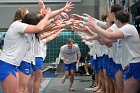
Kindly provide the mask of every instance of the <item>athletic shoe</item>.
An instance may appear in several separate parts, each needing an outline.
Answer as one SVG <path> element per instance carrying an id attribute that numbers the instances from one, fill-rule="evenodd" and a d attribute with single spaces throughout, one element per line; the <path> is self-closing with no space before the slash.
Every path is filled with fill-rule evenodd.
<path id="1" fill-rule="evenodd" d="M 66 79 L 65 75 L 62 79 L 62 83 L 64 83 Z"/>
<path id="2" fill-rule="evenodd" d="M 70 87 L 69 90 L 71 91 L 75 91 L 73 87 Z"/>

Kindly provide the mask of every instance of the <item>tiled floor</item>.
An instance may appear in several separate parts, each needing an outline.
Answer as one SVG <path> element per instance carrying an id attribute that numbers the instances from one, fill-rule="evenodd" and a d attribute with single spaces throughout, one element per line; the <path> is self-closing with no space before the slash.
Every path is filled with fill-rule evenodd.
<path id="1" fill-rule="evenodd" d="M 45 78 L 43 79 L 41 89 L 41 93 L 93 93 L 90 89 L 89 87 L 91 83 L 91 79 L 90 76 L 76 76 L 75 79 L 73 87 L 74 87 L 75 91 L 69 91 L 69 79 L 67 79 L 63 85 L 61 82 L 61 76 L 56 77 L 58 78 L 53 78 L 49 79 Z"/>
<path id="2" fill-rule="evenodd" d="M 53 78 L 43 78 L 41 85 L 40 91 L 42 91 L 39 93 L 93 93 L 89 88 L 89 87 L 91 83 L 91 77 L 89 76 L 75 76 L 75 80 L 73 86 L 75 90 L 76 91 L 69 91 L 69 79 L 66 79 L 65 83 L 63 84 L 61 83 L 62 75 L 57 76 L 59 77 Z M 0 88 L 0 93 L 2 93 L 1 89 Z"/>

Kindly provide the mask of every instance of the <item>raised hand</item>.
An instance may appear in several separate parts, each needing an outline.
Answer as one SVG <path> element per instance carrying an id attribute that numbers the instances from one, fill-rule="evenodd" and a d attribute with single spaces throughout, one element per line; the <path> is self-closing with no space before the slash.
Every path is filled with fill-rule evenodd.
<path id="1" fill-rule="evenodd" d="M 97 25 L 97 21 L 93 18 L 92 17 L 88 17 L 88 20 L 87 20 L 89 24 L 93 27 L 95 27 Z"/>
<path id="2" fill-rule="evenodd" d="M 67 12 L 71 11 L 74 7 L 74 3 L 73 5 L 72 2 L 67 2 L 65 6 L 59 10 L 62 12 Z"/>
<path id="3" fill-rule="evenodd" d="M 49 17 L 51 16 L 51 8 L 47 7 L 47 9 L 46 7 L 42 13 L 42 15 Z"/>
<path id="4" fill-rule="evenodd" d="M 43 0 L 39 0 L 38 5 L 40 9 L 45 9 L 45 4 L 44 6 Z"/>
<path id="5" fill-rule="evenodd" d="M 64 16 L 64 19 L 69 19 L 69 15 L 68 17 L 67 13 L 63 12 L 60 14 L 63 18 Z"/>
<path id="6" fill-rule="evenodd" d="M 82 20 L 83 18 L 83 16 L 76 14 L 72 14 L 70 15 L 73 19 L 78 20 Z"/>
<path id="7" fill-rule="evenodd" d="M 82 14 L 87 17 L 92 17 L 88 14 L 84 13 Z"/>
<path id="8" fill-rule="evenodd" d="M 38 6 L 40 10 L 41 15 L 42 13 L 45 8 L 45 4 L 44 6 L 43 0 L 39 0 L 38 5 Z"/>

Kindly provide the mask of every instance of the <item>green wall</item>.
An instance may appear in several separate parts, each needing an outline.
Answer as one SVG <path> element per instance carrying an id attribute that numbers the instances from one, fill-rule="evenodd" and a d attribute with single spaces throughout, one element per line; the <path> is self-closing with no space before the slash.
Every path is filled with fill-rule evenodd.
<path id="1" fill-rule="evenodd" d="M 78 44 L 80 49 L 81 53 L 86 53 L 90 50 L 89 49 L 87 45 L 84 45 L 86 44 L 82 42 L 80 37 L 77 35 L 73 33 L 75 32 L 71 31 L 64 31 L 66 32 L 62 32 L 59 37 L 56 38 L 48 43 L 47 52 L 47 56 L 45 60 L 45 63 L 49 63 L 54 62 L 59 55 L 60 49 L 61 46 L 67 43 L 67 39 L 69 38 L 73 38 L 74 41 L 76 41 L 74 42 Z M 1 29 L 0 32 L 0 36 L 4 34 L 5 33 L 7 29 Z"/>
<path id="2" fill-rule="evenodd" d="M 59 55 L 60 50 L 61 46 L 62 46 L 67 43 L 67 39 L 69 38 L 73 38 L 74 41 L 76 41 L 74 42 L 78 44 L 80 49 L 81 53 L 86 53 L 90 50 L 89 49 L 83 42 L 82 43 L 80 37 L 76 35 L 71 31 L 66 31 L 68 32 L 62 32 L 61 35 L 50 42 L 48 43 L 47 56 L 45 60 L 46 63 L 49 63 L 54 62 Z"/>

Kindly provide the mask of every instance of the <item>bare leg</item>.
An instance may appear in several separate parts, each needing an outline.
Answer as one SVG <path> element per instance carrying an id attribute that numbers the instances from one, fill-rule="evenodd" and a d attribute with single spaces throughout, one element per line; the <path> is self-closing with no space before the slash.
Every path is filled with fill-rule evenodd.
<path id="1" fill-rule="evenodd" d="M 116 89 L 117 93 L 123 93 L 124 91 L 123 76 L 123 72 L 119 70 L 115 75 L 116 79 L 116 83 L 115 81 L 116 85 L 117 91 Z"/>
<path id="2" fill-rule="evenodd" d="M 27 90 L 28 83 L 31 75 L 27 75 L 22 72 L 19 72 L 19 93 L 28 93 Z"/>
<path id="3" fill-rule="evenodd" d="M 106 75 L 105 78 L 105 88 L 106 92 L 104 93 L 109 93 L 109 79 Z"/>
<path id="4" fill-rule="evenodd" d="M 86 70 L 86 75 L 90 75 L 88 70 L 89 66 L 90 65 L 86 63 L 84 66 L 85 72 Z"/>
<path id="5" fill-rule="evenodd" d="M 95 74 L 95 83 L 97 84 L 96 87 L 93 88 L 93 91 L 97 91 L 98 88 L 99 90 L 99 78 L 98 80 L 99 76 L 96 72 Z"/>
<path id="6" fill-rule="evenodd" d="M 74 91 L 73 90 L 72 87 L 74 80 L 74 70 L 71 70 L 70 73 L 70 90 Z"/>
<path id="7" fill-rule="evenodd" d="M 13 74 L 10 73 L 8 77 L 3 81 L 2 82 L 2 87 L 3 93 L 18 93 L 18 77 L 17 79 L 18 75 L 16 78 Z"/>
<path id="8" fill-rule="evenodd" d="M 97 86 L 98 82 L 98 75 L 95 71 L 95 83 Z"/>
<path id="9" fill-rule="evenodd" d="M 103 69 L 101 75 L 101 83 L 102 81 L 101 93 L 105 93 L 105 69 Z"/>
<path id="10" fill-rule="evenodd" d="M 34 75 L 34 73 L 35 75 L 34 70 L 29 80 L 28 87 L 28 91 L 29 93 L 33 93 L 33 91 L 34 79 L 35 78 Z"/>
<path id="11" fill-rule="evenodd" d="M 70 87 L 72 87 L 74 80 L 74 71 L 72 69 L 70 72 L 70 77 L 71 75 L 70 80 Z"/>
<path id="12" fill-rule="evenodd" d="M 112 78 L 109 78 L 109 90 L 110 92 L 108 93 L 114 93 L 114 86 Z"/>
<path id="13" fill-rule="evenodd" d="M 62 79 L 62 83 L 64 83 L 66 79 L 69 75 L 69 71 L 65 71 L 65 73 Z"/>
<path id="14" fill-rule="evenodd" d="M 33 93 L 40 93 L 39 89 L 40 89 L 41 82 L 42 78 L 42 70 L 38 69 L 35 71 L 35 79 L 33 89 Z"/>
<path id="15" fill-rule="evenodd" d="M 137 80 L 132 77 L 126 80 L 124 80 L 124 93 L 137 93 L 140 86 L 140 81 Z"/>

